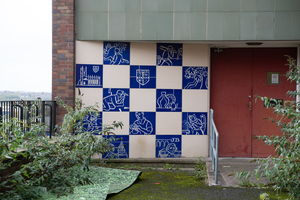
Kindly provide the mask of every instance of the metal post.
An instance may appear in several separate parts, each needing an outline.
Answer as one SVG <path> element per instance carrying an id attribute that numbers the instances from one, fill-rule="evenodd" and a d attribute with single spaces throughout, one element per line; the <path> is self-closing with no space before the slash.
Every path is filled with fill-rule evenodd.
<path id="1" fill-rule="evenodd" d="M 212 149 L 212 134 L 213 136 L 212 129 L 212 125 L 213 111 L 214 110 L 210 109 L 210 126 L 209 131 L 210 129 L 210 155 L 211 159 L 213 156 L 212 152 L 213 154 Z"/>
<path id="2" fill-rule="evenodd" d="M 219 137 L 220 136 L 216 135 L 216 149 L 215 147 L 216 150 L 215 155 L 216 153 L 215 168 L 215 185 L 219 185 L 218 182 L 218 141 Z"/>
<path id="3" fill-rule="evenodd" d="M 2 123 L 3 114 L 2 111 L 2 106 L 1 104 L 0 111 L 0 123 Z"/>
<path id="4" fill-rule="evenodd" d="M 14 112 L 13 105 L 13 101 L 10 101 L 10 118 L 13 118 L 14 117 L 13 110 Z"/>
<path id="5" fill-rule="evenodd" d="M 35 104 L 34 107 L 35 105 L 35 116 L 36 122 L 40 122 L 38 120 L 40 119 L 36 118 L 39 116 L 39 106 Z"/>
<path id="6" fill-rule="evenodd" d="M 54 130 L 56 123 L 56 108 L 57 106 L 56 101 L 53 101 L 53 130 Z"/>
<path id="7" fill-rule="evenodd" d="M 27 114 L 26 118 L 27 122 L 26 120 L 27 126 L 26 131 L 29 131 L 30 130 L 29 125 L 30 127 L 30 113 L 31 105 L 29 100 L 27 103 Z"/>
<path id="8" fill-rule="evenodd" d="M 42 124 L 45 124 L 45 101 L 42 101 L 42 109 L 41 107 L 42 111 L 41 109 L 42 119 L 41 120 Z"/>
<path id="9" fill-rule="evenodd" d="M 49 136 L 51 140 L 53 129 L 53 118 L 52 120 L 53 114 L 53 110 L 52 112 L 53 108 L 51 104 L 44 104 L 44 106 L 48 106 L 50 109 L 50 115 L 49 113 L 50 118 L 49 131 Z"/>
<path id="10" fill-rule="evenodd" d="M 210 144 L 210 152 L 212 160 L 212 171 L 216 172 L 215 173 L 215 183 L 212 183 L 212 185 L 219 185 L 218 182 L 218 143 L 219 135 L 214 122 L 213 117 L 213 111 L 214 110 L 210 109 L 210 139 L 211 137 Z"/>

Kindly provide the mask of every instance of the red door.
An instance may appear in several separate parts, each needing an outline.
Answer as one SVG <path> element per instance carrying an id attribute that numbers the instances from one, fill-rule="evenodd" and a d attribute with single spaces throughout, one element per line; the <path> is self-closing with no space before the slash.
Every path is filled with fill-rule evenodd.
<path id="1" fill-rule="evenodd" d="M 220 136 L 219 141 L 219 156 L 242 157 L 266 157 L 274 152 L 273 148 L 267 146 L 260 141 L 252 141 L 253 135 L 266 135 L 279 134 L 281 130 L 267 120 L 262 119 L 274 115 L 271 110 L 264 108 L 263 104 L 259 99 L 255 104 L 255 95 L 265 96 L 280 99 L 287 100 L 286 92 L 289 90 L 295 90 L 295 84 L 287 81 L 285 77 L 280 76 L 280 85 L 267 85 L 267 72 L 280 72 L 281 75 L 285 74 L 288 69 L 285 65 L 288 59 L 283 55 L 289 55 L 296 58 L 296 48 L 272 48 L 268 49 L 262 48 L 252 49 L 248 48 L 240 49 L 223 49 L 223 52 L 217 53 L 212 50 L 211 55 L 211 108 L 214 109 L 214 119 Z"/>

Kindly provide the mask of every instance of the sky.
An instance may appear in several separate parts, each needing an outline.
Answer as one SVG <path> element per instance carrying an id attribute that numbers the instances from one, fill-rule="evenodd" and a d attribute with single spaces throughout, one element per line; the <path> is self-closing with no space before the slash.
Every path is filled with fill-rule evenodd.
<path id="1" fill-rule="evenodd" d="M 14 91 L 37 92 L 51 92 L 52 82 L 52 0 L 0 0 L 0 4 L 2 8 L 0 14 L 0 91 Z"/>

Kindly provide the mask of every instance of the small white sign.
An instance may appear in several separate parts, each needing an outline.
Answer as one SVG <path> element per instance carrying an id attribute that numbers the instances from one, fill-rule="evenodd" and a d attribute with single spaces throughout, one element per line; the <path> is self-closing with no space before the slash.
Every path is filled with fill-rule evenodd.
<path id="1" fill-rule="evenodd" d="M 279 82 L 279 74 L 272 74 L 271 81 L 272 84 L 278 84 Z"/>

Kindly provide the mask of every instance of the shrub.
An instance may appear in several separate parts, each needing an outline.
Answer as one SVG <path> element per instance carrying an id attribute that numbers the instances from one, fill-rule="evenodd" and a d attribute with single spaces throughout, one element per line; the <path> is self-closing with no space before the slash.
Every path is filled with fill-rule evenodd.
<path id="1" fill-rule="evenodd" d="M 84 129 L 84 117 L 89 114 L 98 115 L 97 105 L 83 108 L 81 98 L 76 99 L 74 108 L 68 106 L 61 100 L 57 97 L 58 104 L 66 109 L 67 113 L 64 117 L 62 127 L 57 127 L 55 139 L 50 140 L 45 133 L 45 126 L 40 123 L 29 123 L 24 125 L 29 129 L 26 133 L 20 124 L 23 123 L 14 118 L 7 122 L 0 123 L 0 129 L 1 133 L 0 140 L 0 170 L 8 170 L 16 163 L 18 163 L 20 158 L 30 161 L 16 168 L 14 173 L 8 175 L 4 178 L 2 177 L 0 184 L 0 196 L 5 198 L 24 199 L 38 199 L 45 190 L 56 193 L 58 197 L 62 195 L 66 195 L 74 190 L 74 187 L 78 185 L 91 184 L 90 179 L 81 173 L 84 170 L 88 170 L 88 166 L 92 156 L 95 154 L 105 153 L 110 150 L 109 145 L 113 138 L 108 139 L 105 135 L 113 134 L 113 129 L 123 126 L 122 122 L 114 122 L 110 125 L 103 126 L 101 130 L 95 130 L 100 136 L 93 135 L 96 132 L 89 132 Z M 22 152 L 17 150 L 23 149 Z"/>
<path id="2" fill-rule="evenodd" d="M 236 176 L 240 178 L 246 178 L 255 174 L 257 179 L 262 176 L 266 176 L 271 183 L 267 185 L 272 187 L 277 191 L 287 190 L 291 198 L 294 199 L 300 198 L 300 122 L 300 102 L 294 101 L 285 101 L 282 105 L 274 99 L 270 99 L 267 97 L 256 97 L 259 98 L 267 105 L 269 109 L 273 109 L 279 118 L 275 119 L 271 118 L 268 119 L 280 127 L 282 134 L 278 136 L 257 136 L 253 139 L 262 140 L 267 145 L 274 145 L 275 149 L 276 157 L 269 156 L 267 159 L 259 160 L 260 166 L 256 169 L 254 173 L 244 173 L 246 172 L 237 173 Z M 300 83 L 300 67 L 296 65 L 296 60 L 288 56 L 288 62 L 289 70 L 286 75 L 290 81 L 295 81 L 297 85 Z M 291 97 L 296 97 L 300 95 L 299 91 L 288 91 L 287 94 Z M 271 101 L 275 102 L 276 106 L 272 108 L 269 103 Z"/>

